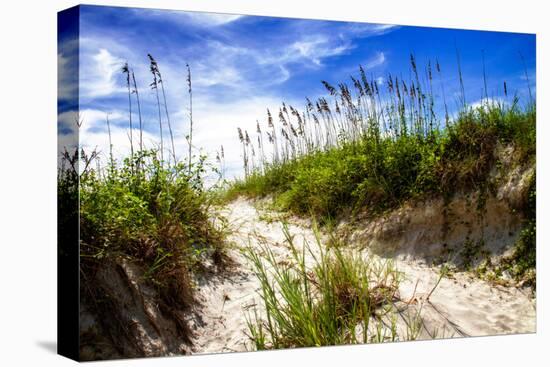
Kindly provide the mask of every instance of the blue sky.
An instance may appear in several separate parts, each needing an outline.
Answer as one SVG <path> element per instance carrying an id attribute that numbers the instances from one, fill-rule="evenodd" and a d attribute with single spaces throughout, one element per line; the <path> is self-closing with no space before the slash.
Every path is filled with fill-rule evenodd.
<path id="1" fill-rule="evenodd" d="M 186 62 L 191 66 L 193 81 L 194 144 L 213 157 L 220 145 L 224 144 L 228 177 L 242 175 L 240 151 L 236 133 L 237 126 L 254 132 L 256 121 L 266 122 L 266 108 L 277 111 L 282 101 L 301 109 L 304 105 L 306 96 L 313 99 L 326 93 L 320 81 L 325 79 L 333 84 L 349 80 L 349 74 L 356 75 L 360 64 L 372 78 L 381 80 L 389 73 L 409 79 L 409 57 L 412 52 L 421 68 L 430 60 L 439 62 L 448 100 L 452 101 L 459 88 L 456 55 L 458 48 L 468 102 L 474 104 L 482 97 L 484 54 L 489 94 L 492 98 L 503 99 L 503 81 L 507 82 L 509 95 L 516 93 L 523 104 L 529 100 L 525 70 L 535 94 L 535 35 L 520 34 L 311 20 L 110 7 L 82 6 L 80 20 L 80 103 L 81 117 L 84 121 L 81 132 L 82 144 L 86 147 L 97 147 L 104 153 L 108 151 L 105 117 L 108 113 L 112 123 L 115 154 L 121 156 L 128 153 L 128 100 L 124 76 L 119 70 L 126 61 L 135 72 L 142 102 L 146 143 L 151 147 L 159 138 L 155 94 L 149 87 L 152 80 L 148 67 L 147 52 L 155 57 L 162 73 L 167 93 L 167 105 L 175 132 L 177 156 L 183 158 L 187 149 L 185 138 L 189 127 L 186 76 Z M 66 65 L 66 73 L 70 72 L 68 60 L 77 48 L 60 45 L 58 57 L 60 65 Z M 71 112 L 60 109 L 60 120 L 71 118 Z M 60 94 L 61 103 L 65 95 L 66 91 Z M 525 59 L 525 69 L 520 55 Z"/>

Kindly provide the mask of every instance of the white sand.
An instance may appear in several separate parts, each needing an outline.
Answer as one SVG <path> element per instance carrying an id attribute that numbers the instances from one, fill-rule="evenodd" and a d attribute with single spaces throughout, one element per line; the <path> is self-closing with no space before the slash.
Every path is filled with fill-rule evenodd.
<path id="1" fill-rule="evenodd" d="M 422 307 L 424 329 L 419 338 L 432 338 L 434 330 L 438 330 L 436 337 L 475 336 L 535 332 L 536 322 L 535 300 L 530 292 L 511 287 L 496 286 L 465 273 L 455 273 L 452 278 L 444 277 L 429 299 L 425 299 L 439 279 L 439 270 L 427 266 L 422 262 L 407 258 L 395 259 L 398 270 L 404 273 L 406 278 L 399 287 L 401 300 L 410 301 L 410 308 Z M 194 327 L 196 332 L 194 353 L 212 353 L 253 350 L 248 336 L 246 319 L 254 305 L 262 306 L 258 294 L 259 284 L 245 259 L 239 250 L 248 245 L 258 248 L 261 242 L 267 242 L 279 261 L 287 261 L 290 256 L 279 221 L 270 223 L 264 219 L 274 213 L 260 212 L 248 201 L 240 199 L 227 206 L 224 213 L 235 231 L 230 239 L 235 245 L 229 254 L 236 262 L 234 271 L 221 275 L 214 275 L 207 280 L 200 280 L 197 291 L 204 306 L 199 311 Z M 294 221 L 288 228 L 299 246 L 304 239 L 314 244 L 314 236 L 308 221 Z"/>

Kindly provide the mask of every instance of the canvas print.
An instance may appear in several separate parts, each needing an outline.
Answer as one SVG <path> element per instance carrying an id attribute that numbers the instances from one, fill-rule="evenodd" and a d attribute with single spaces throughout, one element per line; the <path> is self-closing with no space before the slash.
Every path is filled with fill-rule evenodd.
<path id="1" fill-rule="evenodd" d="M 440 339 L 536 332 L 536 35 L 412 26 L 100 6 L 78 6 L 59 13 L 58 89 L 59 353 L 78 360 L 89 360 L 235 352 Z"/>

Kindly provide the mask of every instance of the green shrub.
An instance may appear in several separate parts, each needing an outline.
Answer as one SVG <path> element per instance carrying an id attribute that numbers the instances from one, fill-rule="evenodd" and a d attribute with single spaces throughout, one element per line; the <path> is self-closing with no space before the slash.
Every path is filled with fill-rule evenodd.
<path id="1" fill-rule="evenodd" d="M 59 187 L 64 196 L 71 195 L 70 187 L 78 187 L 80 208 L 80 262 L 82 299 L 98 309 L 93 310 L 100 320 L 107 319 L 104 313 L 117 311 L 108 309 L 112 296 L 94 280 L 99 270 L 126 259 L 143 269 L 143 282 L 156 289 L 156 303 L 161 311 L 176 322 L 182 340 L 189 342 L 191 333 L 186 323 L 178 313 L 187 310 L 196 302 L 194 295 L 193 273 L 201 270 L 207 261 L 221 267 L 226 263 L 224 223 L 210 211 L 211 195 L 202 186 L 203 160 L 198 160 L 190 169 L 182 164 L 164 164 L 158 161 L 158 151 L 140 151 L 131 159 L 126 159 L 119 167 L 113 160 L 106 169 L 85 170 L 78 175 L 74 170 L 66 170 L 60 174 Z M 108 332 L 117 328 L 125 330 L 126 325 L 103 325 Z M 70 181 L 75 185 L 65 185 Z"/>

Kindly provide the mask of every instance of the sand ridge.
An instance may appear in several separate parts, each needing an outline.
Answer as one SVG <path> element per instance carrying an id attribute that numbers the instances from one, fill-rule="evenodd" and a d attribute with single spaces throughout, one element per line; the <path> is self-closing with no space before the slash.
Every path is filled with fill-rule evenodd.
<path id="1" fill-rule="evenodd" d="M 494 285 L 466 273 L 456 272 L 450 277 L 443 277 L 436 289 L 432 292 L 440 276 L 439 269 L 427 265 L 423 262 L 408 258 L 395 258 L 396 268 L 405 276 L 398 289 L 404 308 L 417 309 L 421 306 L 423 328 L 418 339 L 495 335 L 513 333 L 530 333 L 536 331 L 536 300 L 530 292 L 512 287 Z M 198 309 L 192 326 L 195 334 L 193 353 L 212 353 L 253 350 L 253 346 L 247 334 L 247 318 L 253 315 L 254 306 L 261 316 L 261 301 L 258 292 L 260 285 L 241 250 L 247 246 L 260 250 L 263 244 L 267 244 L 278 261 L 289 261 L 291 256 L 279 221 L 269 219 L 274 213 L 255 207 L 251 201 L 239 198 L 223 208 L 223 214 L 228 220 L 233 230 L 229 240 L 234 244 L 229 253 L 235 264 L 230 272 L 210 275 L 206 278 L 197 279 L 197 292 L 201 305 Z M 315 243 L 315 237 L 309 221 L 293 220 L 287 227 L 298 245 L 304 242 Z M 368 248 L 362 250 L 366 256 L 378 256 L 368 253 Z M 306 264 L 313 260 L 307 253 Z"/>

